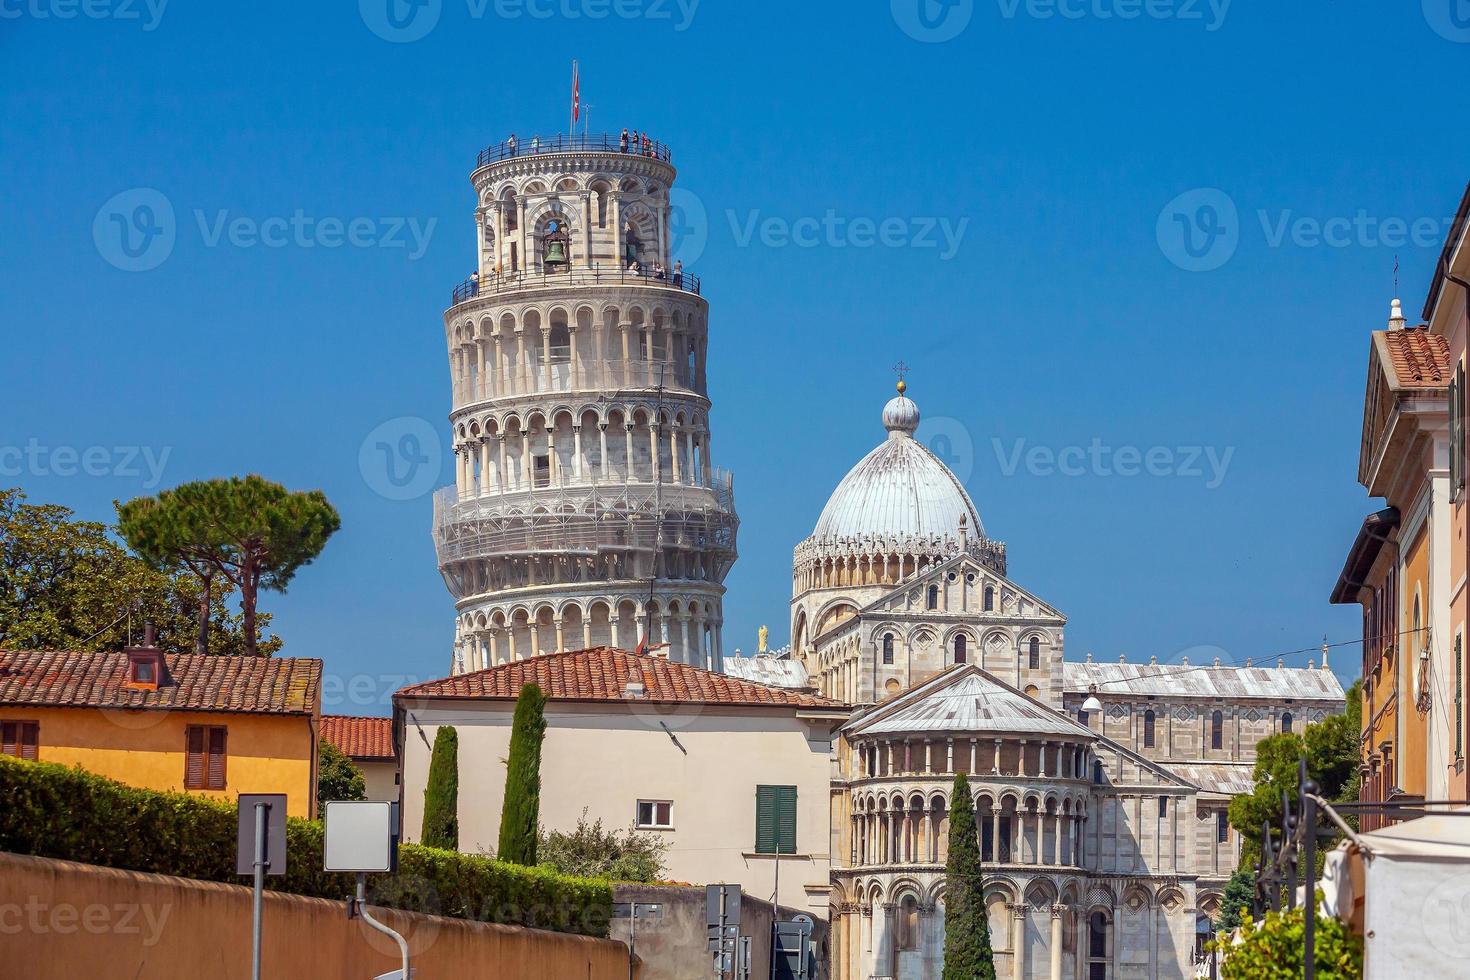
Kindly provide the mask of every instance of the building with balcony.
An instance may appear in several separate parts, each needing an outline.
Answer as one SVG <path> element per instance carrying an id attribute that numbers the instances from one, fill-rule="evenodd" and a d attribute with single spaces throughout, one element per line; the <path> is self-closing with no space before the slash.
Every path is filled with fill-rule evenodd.
<path id="1" fill-rule="evenodd" d="M 737 555 L 732 476 L 712 465 L 707 381 L 708 304 L 670 245 L 670 190 L 676 176 L 666 147 L 656 143 L 626 148 L 610 137 L 563 137 L 526 144 L 505 143 L 482 152 L 473 174 L 478 270 L 455 290 L 444 318 L 453 394 L 451 414 L 457 482 L 436 495 L 433 530 L 441 572 L 456 602 L 455 672 L 480 669 L 537 654 L 599 646 L 631 647 L 646 639 L 678 662 L 720 669 L 723 581 Z"/>

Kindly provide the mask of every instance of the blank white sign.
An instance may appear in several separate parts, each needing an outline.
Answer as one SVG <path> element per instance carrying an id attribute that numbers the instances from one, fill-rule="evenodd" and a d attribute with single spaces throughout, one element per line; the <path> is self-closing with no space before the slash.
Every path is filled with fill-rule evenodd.
<path id="1" fill-rule="evenodd" d="M 386 802 L 334 801 L 326 803 L 325 826 L 324 871 L 332 872 L 369 873 L 386 873 L 392 869 L 392 804 Z"/>

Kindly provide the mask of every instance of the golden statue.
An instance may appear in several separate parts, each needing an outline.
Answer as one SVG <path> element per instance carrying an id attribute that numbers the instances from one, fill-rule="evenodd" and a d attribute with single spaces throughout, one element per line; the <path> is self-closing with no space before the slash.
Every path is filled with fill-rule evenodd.
<path id="1" fill-rule="evenodd" d="M 769 630 L 766 625 L 761 625 L 758 630 L 758 653 L 764 653 L 768 652 L 767 645 Z"/>

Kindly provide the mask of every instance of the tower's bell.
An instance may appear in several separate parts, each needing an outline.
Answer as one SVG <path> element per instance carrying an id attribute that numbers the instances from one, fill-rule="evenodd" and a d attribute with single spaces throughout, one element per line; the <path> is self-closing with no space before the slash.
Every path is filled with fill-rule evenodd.
<path id="1" fill-rule="evenodd" d="M 563 266 L 568 264 L 565 240 L 553 238 L 548 241 L 544 262 L 548 266 Z"/>

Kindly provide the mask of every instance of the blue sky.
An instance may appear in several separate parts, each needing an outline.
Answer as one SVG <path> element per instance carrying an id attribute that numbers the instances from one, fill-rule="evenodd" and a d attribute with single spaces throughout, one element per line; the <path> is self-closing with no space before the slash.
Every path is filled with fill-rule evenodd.
<path id="1" fill-rule="evenodd" d="M 285 595 L 264 598 L 290 654 L 325 657 L 334 680 L 328 710 L 371 712 L 402 679 L 440 676 L 449 664 L 452 605 L 434 566 L 428 496 L 389 500 L 358 450 L 383 421 L 418 418 L 445 436 L 449 388 L 441 318 L 451 287 L 472 269 L 473 154 L 509 132 L 550 134 L 566 127 L 569 62 L 578 57 L 593 129 L 643 128 L 671 145 L 691 205 L 685 240 L 709 297 L 715 463 L 735 470 L 742 557 L 727 582 L 726 648 L 752 648 L 759 623 L 786 640 L 790 554 L 845 471 L 882 437 L 879 412 L 903 358 L 931 440 L 964 476 L 990 533 L 1009 542 L 1012 578 L 1068 614 L 1068 655 L 1251 658 L 1358 636 L 1358 612 L 1325 601 L 1369 500 L 1354 479 L 1368 332 L 1384 325 L 1398 256 L 1405 308 L 1417 315 L 1443 232 L 1467 179 L 1464 90 L 1470 35 L 1447 0 L 1395 4 L 1179 0 L 976 0 L 875 3 L 795 5 L 754 0 L 427 0 L 388 19 L 386 1 L 234 4 L 0 0 L 1 324 L 0 481 L 105 520 L 113 501 L 192 479 L 256 471 L 296 488 L 321 487 L 343 512 L 343 529 Z M 130 257 L 111 214 L 171 233 Z M 1350 680 L 1358 650 L 1346 646 L 1333 663 Z"/>

